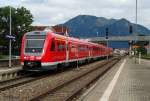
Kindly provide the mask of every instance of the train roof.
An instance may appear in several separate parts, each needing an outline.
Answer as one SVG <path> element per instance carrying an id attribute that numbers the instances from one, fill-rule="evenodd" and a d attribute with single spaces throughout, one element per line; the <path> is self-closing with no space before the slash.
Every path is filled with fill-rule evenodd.
<path id="1" fill-rule="evenodd" d="M 24 35 L 47 35 L 48 34 L 54 37 L 58 37 L 62 39 L 65 39 L 66 41 L 67 36 L 62 35 L 52 32 L 54 31 L 49 31 L 45 30 L 47 31 L 34 31 L 28 32 Z M 67 40 L 72 41 L 78 42 L 82 44 L 85 44 L 93 46 L 93 45 L 99 47 L 99 46 L 103 47 L 107 47 L 105 46 L 100 44 L 89 42 L 85 40 L 78 39 L 73 37 L 68 37 L 69 39 Z"/>
<path id="2" fill-rule="evenodd" d="M 73 41 L 78 42 L 85 44 L 96 45 L 97 46 L 101 44 L 98 44 L 86 41 L 87 40 L 82 40 L 77 38 L 71 37 L 69 37 L 69 41 Z M 56 33 L 53 33 L 54 36 L 66 39 L 67 37 L 68 36 L 64 36 Z"/>

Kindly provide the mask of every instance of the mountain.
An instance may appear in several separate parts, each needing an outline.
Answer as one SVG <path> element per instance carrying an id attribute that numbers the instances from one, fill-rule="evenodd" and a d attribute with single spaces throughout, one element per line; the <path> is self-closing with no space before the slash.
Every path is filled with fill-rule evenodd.
<path id="1" fill-rule="evenodd" d="M 150 30 L 145 27 L 141 25 L 137 25 L 128 21 L 129 20 L 123 19 L 125 18 L 119 19 L 107 19 L 103 17 L 99 17 L 88 15 L 79 15 L 71 19 L 63 24 L 60 24 L 66 26 L 69 28 L 70 32 L 69 31 L 70 36 L 84 38 L 92 37 L 96 37 L 97 35 L 100 36 L 105 36 L 106 28 L 110 29 L 109 30 L 109 36 L 122 36 L 131 35 L 131 33 L 129 33 L 129 26 L 133 25 L 132 26 L 134 34 L 135 32 L 135 30 L 137 26 L 137 30 L 136 32 L 140 35 L 150 35 Z"/>

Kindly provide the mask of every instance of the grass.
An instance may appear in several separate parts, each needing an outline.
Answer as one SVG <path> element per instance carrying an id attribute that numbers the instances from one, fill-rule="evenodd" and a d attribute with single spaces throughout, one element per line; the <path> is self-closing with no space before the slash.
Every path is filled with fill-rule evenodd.
<path id="1" fill-rule="evenodd" d="M 3 57 L 3 55 L 0 55 L 0 59 L 4 58 Z"/>
<path id="2" fill-rule="evenodd" d="M 0 59 L 5 59 L 9 57 L 6 55 L 0 55 Z"/>
<path id="3" fill-rule="evenodd" d="M 146 54 L 148 55 L 142 55 L 143 60 L 144 59 L 146 59 L 150 60 L 150 54 Z"/>

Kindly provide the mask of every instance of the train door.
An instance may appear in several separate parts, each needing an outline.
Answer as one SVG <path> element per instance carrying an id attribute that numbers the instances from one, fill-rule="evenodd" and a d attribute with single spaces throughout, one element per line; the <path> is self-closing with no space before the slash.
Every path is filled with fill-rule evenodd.
<path id="1" fill-rule="evenodd" d="M 66 52 L 65 41 L 63 40 L 56 40 L 56 45 L 57 43 L 56 47 L 57 46 L 56 50 L 57 48 L 55 59 L 56 57 L 56 61 L 64 62 L 66 58 Z"/>
<path id="2" fill-rule="evenodd" d="M 89 45 L 88 49 L 89 53 L 89 58 L 91 58 L 91 47 Z"/>
<path id="3" fill-rule="evenodd" d="M 78 43 L 75 43 L 75 57 L 78 61 L 79 57 L 79 47 Z"/>
<path id="4" fill-rule="evenodd" d="M 76 51 L 75 43 L 74 42 L 70 42 L 69 45 L 69 55 L 70 59 L 75 59 Z"/>
<path id="5" fill-rule="evenodd" d="M 49 57 L 51 62 L 57 61 L 56 60 L 56 56 L 55 58 L 56 54 L 56 43 L 55 38 L 52 38 L 50 48 L 50 56 Z"/>

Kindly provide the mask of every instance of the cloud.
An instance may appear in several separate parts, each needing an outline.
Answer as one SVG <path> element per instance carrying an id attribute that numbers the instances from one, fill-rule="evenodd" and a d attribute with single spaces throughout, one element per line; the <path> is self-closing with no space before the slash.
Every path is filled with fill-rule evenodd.
<path id="1" fill-rule="evenodd" d="M 63 23 L 68 20 L 80 14 L 95 15 L 95 16 L 111 18 L 115 18 L 119 19 L 121 18 L 125 18 L 131 21 L 131 22 L 135 22 L 135 0 L 10 0 L 13 2 L 9 2 L 5 0 L 2 0 L 2 3 L 4 4 L 0 4 L 0 6 L 4 5 L 9 4 L 17 6 L 24 6 L 28 9 L 30 10 L 34 17 L 34 25 L 38 24 L 47 25 L 53 25 Z M 150 9 L 150 5 L 149 7 L 150 1 L 148 0 L 138 0 L 138 23 L 141 24 L 142 24 L 150 28 L 150 21 L 149 19 L 150 13 L 149 14 Z"/>
<path id="2" fill-rule="evenodd" d="M 35 4 L 40 3 L 44 3 L 45 0 L 21 0 L 21 2 L 26 3 L 30 3 Z"/>

